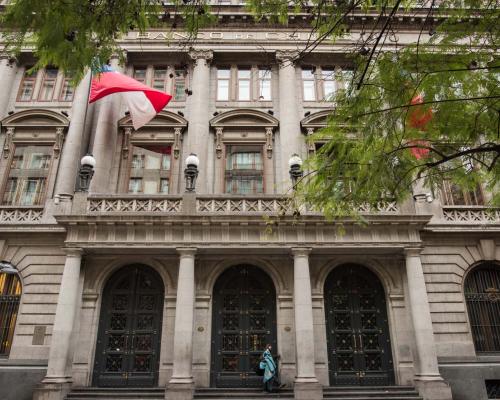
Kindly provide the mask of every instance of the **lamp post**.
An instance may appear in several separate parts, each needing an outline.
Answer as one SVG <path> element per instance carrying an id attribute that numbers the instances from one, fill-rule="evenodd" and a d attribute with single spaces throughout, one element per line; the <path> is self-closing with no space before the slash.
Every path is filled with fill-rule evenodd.
<path id="1" fill-rule="evenodd" d="M 289 172 L 292 182 L 294 190 L 296 185 L 298 181 L 303 175 L 302 166 L 303 162 L 301 158 L 296 154 L 293 154 L 290 158 L 288 162 L 289 166 Z"/>
<path id="2" fill-rule="evenodd" d="M 10 262 L 6 261 L 0 261 L 0 273 L 11 274 L 17 274 L 18 272 L 18 271 Z"/>
<path id="3" fill-rule="evenodd" d="M 91 180 L 94 174 L 94 169 L 96 165 L 96 160 L 91 154 L 87 154 L 81 159 L 80 164 L 80 168 L 78 173 L 79 181 L 79 190 L 83 192 L 87 192 L 89 188 Z"/>
<path id="4" fill-rule="evenodd" d="M 186 192 L 194 192 L 195 190 L 196 180 L 199 172 L 198 168 L 200 161 L 196 154 L 192 153 L 186 158 L 185 164 L 186 162 L 186 167 L 184 171 L 185 178 L 186 184 Z"/>

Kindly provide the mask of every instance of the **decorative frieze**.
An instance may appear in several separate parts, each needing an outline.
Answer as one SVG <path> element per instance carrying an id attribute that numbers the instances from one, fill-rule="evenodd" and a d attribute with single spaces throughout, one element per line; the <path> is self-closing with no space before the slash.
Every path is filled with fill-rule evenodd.
<path id="1" fill-rule="evenodd" d="M 168 199 L 162 198 L 157 199 L 149 198 L 102 198 L 92 199 L 92 198 L 88 200 L 87 212 L 91 213 L 126 212 L 145 212 L 178 213 L 182 211 L 182 200 L 179 198 L 172 198 Z"/>
<path id="2" fill-rule="evenodd" d="M 5 208 L 0 208 L 0 224 L 25 223 L 33 223 L 40 222 L 42 218 L 43 212 L 43 208 L 16 208 L 9 207 Z"/>
<path id="3" fill-rule="evenodd" d="M 445 222 L 464 223 L 500 223 L 500 209 L 494 209 L 470 207 L 443 207 L 443 214 Z"/>

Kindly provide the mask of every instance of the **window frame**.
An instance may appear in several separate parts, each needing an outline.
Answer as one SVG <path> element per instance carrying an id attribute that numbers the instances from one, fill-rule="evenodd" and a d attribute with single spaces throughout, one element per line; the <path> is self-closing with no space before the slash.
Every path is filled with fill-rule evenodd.
<path id="1" fill-rule="evenodd" d="M 222 66 L 218 66 L 216 70 L 216 101 L 221 102 L 225 102 L 232 101 L 231 90 L 231 86 L 232 81 L 231 77 L 232 73 L 232 67 Z M 220 92 L 219 83 L 222 81 L 227 82 L 227 99 L 220 99 L 219 94 L 220 96 Z M 230 75 L 226 78 L 227 77 L 221 78 L 219 76 L 219 71 L 223 71 L 221 70 L 228 71 Z"/>
<path id="2" fill-rule="evenodd" d="M 266 176 L 265 153 L 265 144 L 260 142 L 259 143 L 251 142 L 224 142 L 224 150 L 223 187 L 222 189 L 224 194 L 228 195 L 243 196 L 255 196 L 264 195 L 266 192 Z M 257 176 L 261 177 L 261 192 L 256 191 L 249 193 L 228 192 L 227 187 L 228 173 L 235 169 L 228 169 L 229 157 L 231 157 L 231 164 L 233 164 L 232 155 L 237 153 L 230 153 L 231 147 L 250 148 L 258 148 L 259 150 L 261 165 L 261 169 L 251 169 L 248 171 L 257 171 L 259 174 L 249 175 L 247 176 Z M 245 174 L 241 173 L 242 174 L 231 174 L 231 177 L 245 177 Z M 238 153 L 244 153 L 243 151 Z M 255 151 L 250 153 L 256 153 Z"/>
<path id="3" fill-rule="evenodd" d="M 43 71 L 39 88 L 37 96 L 37 101 L 46 103 L 54 101 L 55 96 L 57 92 L 57 86 L 60 74 L 60 72 L 58 68 L 45 68 Z M 53 81 L 53 86 L 51 94 L 49 99 L 43 99 L 41 98 L 44 91 L 44 89 L 43 91 L 44 85 L 47 81 Z M 54 78 L 47 79 L 47 71 L 49 70 L 56 71 L 56 74 Z"/>
<path id="4" fill-rule="evenodd" d="M 19 86 L 18 94 L 16 100 L 17 102 L 21 102 L 25 103 L 27 102 L 31 102 L 34 100 L 36 87 L 37 77 L 37 73 L 35 72 L 30 75 L 27 74 L 27 71 L 32 68 L 34 67 L 30 66 L 26 66 L 23 75 L 21 82 Z M 22 94 L 24 86 L 25 81 L 30 81 L 33 83 L 31 96 L 30 99 L 23 100 L 22 98 Z"/>
<path id="5" fill-rule="evenodd" d="M 65 74 L 64 74 L 62 78 L 62 81 L 60 89 L 59 94 L 58 100 L 62 102 L 72 102 L 74 99 L 76 88 L 71 85 L 71 79 L 73 79 Z M 71 99 L 67 100 L 63 98 L 65 97 L 63 96 L 66 84 L 67 84 L 69 88 L 70 86 L 72 89 Z"/>

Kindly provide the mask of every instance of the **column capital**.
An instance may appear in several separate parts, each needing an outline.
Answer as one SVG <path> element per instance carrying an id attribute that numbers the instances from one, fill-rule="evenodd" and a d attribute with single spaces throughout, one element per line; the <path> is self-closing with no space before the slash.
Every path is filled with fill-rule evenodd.
<path id="1" fill-rule="evenodd" d="M 199 60 L 203 60 L 205 61 L 207 65 L 212 61 L 213 57 L 213 52 L 212 50 L 202 49 L 197 49 L 191 48 L 188 53 L 189 57 L 196 62 Z"/>
<path id="2" fill-rule="evenodd" d="M 176 250 L 180 256 L 181 257 L 194 257 L 197 251 L 197 248 L 195 247 L 177 247 Z"/>
<path id="3" fill-rule="evenodd" d="M 290 65 L 293 65 L 297 59 L 300 53 L 296 50 L 276 50 L 275 56 L 277 61 L 281 64 L 288 63 L 290 63 Z"/>
<path id="4" fill-rule="evenodd" d="M 306 247 L 293 247 L 290 249 L 293 256 L 296 257 L 308 257 L 312 250 L 312 248 Z"/>
<path id="5" fill-rule="evenodd" d="M 83 255 L 84 251 L 82 248 L 78 248 L 74 247 L 76 248 L 64 248 L 63 250 L 65 253 L 67 258 L 68 257 L 80 257 Z"/>
<path id="6" fill-rule="evenodd" d="M 424 248 L 420 247 L 414 246 L 416 247 L 408 247 L 404 249 L 405 256 L 415 257 L 420 255 L 423 249 Z"/>

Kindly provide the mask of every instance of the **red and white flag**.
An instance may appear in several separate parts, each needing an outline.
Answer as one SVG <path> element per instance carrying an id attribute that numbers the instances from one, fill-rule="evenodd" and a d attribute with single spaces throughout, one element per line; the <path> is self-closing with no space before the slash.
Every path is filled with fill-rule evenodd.
<path id="1" fill-rule="evenodd" d="M 422 95 L 417 95 L 411 99 L 411 105 L 415 106 L 410 109 L 408 116 L 408 125 L 412 128 L 425 132 L 428 124 L 433 119 L 433 112 L 431 108 L 419 104 L 424 104 L 424 99 Z M 418 160 L 422 158 L 426 158 L 430 152 L 430 142 L 426 140 L 410 140 L 408 143 L 412 155 Z"/>
<path id="2" fill-rule="evenodd" d="M 134 129 L 137 130 L 153 119 L 168 103 L 171 100 L 172 96 L 164 92 L 150 88 L 134 79 L 118 72 L 108 66 L 104 66 L 99 74 L 93 77 L 90 92 L 89 103 L 92 103 L 106 96 L 116 93 L 121 93 L 128 107 L 131 116 Z"/>

